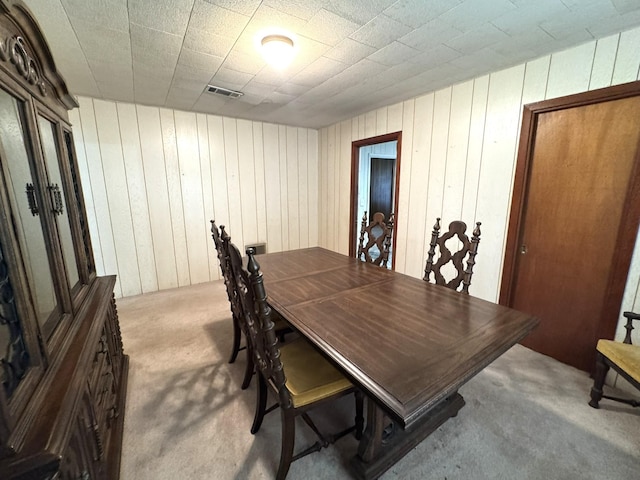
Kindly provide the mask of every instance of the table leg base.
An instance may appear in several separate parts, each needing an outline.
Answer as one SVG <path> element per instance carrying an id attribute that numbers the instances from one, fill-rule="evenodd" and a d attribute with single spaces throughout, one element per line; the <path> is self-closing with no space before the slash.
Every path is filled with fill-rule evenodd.
<path id="1" fill-rule="evenodd" d="M 466 404 L 461 395 L 457 393 L 433 409 L 431 413 L 415 425 L 405 430 L 400 429 L 388 443 L 380 445 L 378 453 L 375 458 L 366 463 L 358 454 L 351 461 L 349 466 L 356 479 L 373 480 L 379 477 L 441 425 L 448 419 L 457 415 L 458 411 Z"/>

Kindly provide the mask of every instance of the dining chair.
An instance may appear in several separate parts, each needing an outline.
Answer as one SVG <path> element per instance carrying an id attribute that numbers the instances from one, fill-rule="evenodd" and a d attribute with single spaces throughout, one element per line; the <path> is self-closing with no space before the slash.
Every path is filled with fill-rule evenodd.
<path id="1" fill-rule="evenodd" d="M 631 333 L 633 329 L 632 322 L 640 319 L 640 314 L 632 312 L 624 312 L 623 316 L 627 318 L 625 339 L 621 342 L 603 339 L 598 340 L 596 348 L 597 352 L 596 359 L 596 371 L 594 377 L 594 383 L 590 394 L 591 398 L 589 405 L 595 408 L 599 408 L 599 402 L 603 398 L 620 402 L 636 407 L 640 406 L 640 401 L 634 399 L 622 398 L 603 394 L 603 388 L 606 375 L 611 367 L 637 389 L 640 389 L 640 346 L 632 344 Z"/>
<path id="2" fill-rule="evenodd" d="M 214 220 L 210 220 L 212 237 L 216 250 L 227 294 L 230 304 L 232 316 L 233 332 L 232 351 L 228 363 L 234 363 L 240 350 L 247 348 L 241 346 L 241 331 L 238 318 L 238 314 L 234 309 L 234 299 L 235 293 L 233 281 L 230 270 L 228 257 L 225 251 L 222 239 L 222 236 L 226 234 L 224 224 L 219 229 Z"/>
<path id="3" fill-rule="evenodd" d="M 448 231 L 439 236 L 441 218 L 437 218 L 436 222 L 433 228 L 431 240 L 426 262 L 423 280 L 429 282 L 431 273 L 433 273 L 435 284 L 444 286 L 468 295 L 481 233 L 480 228 L 481 222 L 477 222 L 470 240 L 466 233 L 467 225 L 461 221 L 454 221 L 450 223 Z M 455 272 L 455 277 L 447 281 L 442 271 L 450 262 Z M 456 236 L 453 240 L 458 248 L 453 254 L 447 246 L 447 241 Z M 438 260 L 434 263 L 434 259 L 437 245 L 439 252 Z M 466 270 L 463 263 L 466 256 Z"/>
<path id="4" fill-rule="evenodd" d="M 287 475 L 291 462 L 331 444 L 346 434 L 355 431 L 356 438 L 361 438 L 363 426 L 363 394 L 305 339 L 301 337 L 282 345 L 278 342 L 272 317 L 272 310 L 267 302 L 267 296 L 259 266 L 252 248 L 247 249 L 247 270 L 243 267 L 240 251 L 230 243 L 230 263 L 245 316 L 241 321 L 248 335 L 255 364 L 259 372 L 255 414 L 250 433 L 257 434 L 267 413 L 280 406 L 282 435 L 280 460 L 276 480 L 283 480 Z M 355 393 L 356 405 L 355 424 L 336 434 L 322 434 L 307 412 L 312 408 L 351 393 Z M 318 441 L 294 456 L 295 436 L 295 420 L 299 415 L 318 436 Z M 268 390 L 273 392 L 277 399 L 274 405 L 267 409 Z"/>
<path id="5" fill-rule="evenodd" d="M 233 336 L 232 351 L 229 363 L 234 363 L 240 350 L 247 350 L 247 359 L 241 389 L 247 389 L 255 372 L 255 368 L 253 362 L 253 356 L 250 350 L 250 344 L 248 341 L 247 331 L 243 331 L 241 319 L 243 318 L 242 305 L 236 287 L 231 269 L 229 247 L 231 244 L 231 238 L 225 229 L 224 225 L 217 227 L 214 220 L 211 220 L 211 226 L 212 236 L 215 244 L 231 309 L 233 328 Z M 283 342 L 285 338 L 285 335 L 293 331 L 290 327 L 280 316 L 275 316 L 274 320 L 277 334 Z M 245 346 L 240 346 L 242 333 L 245 339 Z"/>
<path id="6" fill-rule="evenodd" d="M 394 224 L 394 214 L 391 213 L 389 220 L 385 223 L 385 215 L 381 212 L 374 213 L 372 221 L 367 225 L 367 212 L 365 211 L 362 218 L 357 258 L 386 268 L 390 251 Z M 365 233 L 367 236 L 367 242 L 365 245 Z"/>

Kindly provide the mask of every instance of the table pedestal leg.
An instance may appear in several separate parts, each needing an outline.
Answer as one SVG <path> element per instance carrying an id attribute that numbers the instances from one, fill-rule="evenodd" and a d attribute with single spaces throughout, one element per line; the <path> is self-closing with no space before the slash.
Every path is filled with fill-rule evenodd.
<path id="1" fill-rule="evenodd" d="M 384 413 L 371 399 L 367 399 L 367 424 L 360 442 L 357 455 L 352 459 L 350 467 L 356 478 L 369 480 L 376 479 L 380 476 L 441 425 L 449 418 L 455 416 L 465 403 L 461 394 L 455 393 L 443 401 L 417 422 L 404 430 L 398 425 L 390 420 Z"/>

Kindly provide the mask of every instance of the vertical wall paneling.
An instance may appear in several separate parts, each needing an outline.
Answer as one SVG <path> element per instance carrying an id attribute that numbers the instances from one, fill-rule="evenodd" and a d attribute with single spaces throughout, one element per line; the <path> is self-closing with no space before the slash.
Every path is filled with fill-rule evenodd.
<path id="1" fill-rule="evenodd" d="M 256 188 L 256 172 L 254 168 L 255 163 L 254 152 L 253 127 L 250 121 L 244 120 L 237 120 L 237 151 L 238 165 L 239 195 L 241 212 L 243 243 L 237 245 L 243 254 L 247 245 L 258 243 L 258 226 L 256 206 L 257 201 Z"/>
<path id="2" fill-rule="evenodd" d="M 640 64 L 640 27 L 636 29 L 624 32 L 620 36 L 612 81 L 612 84 L 617 84 L 624 83 L 638 79 Z"/>
<path id="3" fill-rule="evenodd" d="M 263 131 L 264 154 L 266 214 L 267 218 L 267 248 L 269 252 L 278 252 L 283 250 L 282 231 L 283 220 L 281 216 L 281 208 L 280 199 L 282 187 L 281 185 L 279 143 L 278 126 L 270 124 L 263 124 Z"/>
<path id="4" fill-rule="evenodd" d="M 590 79 L 589 90 L 601 88 L 611 85 L 617 49 L 620 35 L 614 35 L 597 40 L 593 65 Z"/>
<path id="5" fill-rule="evenodd" d="M 135 251 L 136 251 L 138 271 L 142 293 L 150 292 L 158 290 L 158 285 L 148 205 L 144 171 L 138 125 L 137 113 L 134 105 L 128 104 L 117 104 L 117 109 L 119 125 L 119 131 L 122 143 L 122 151 L 129 195 L 128 201 L 131 209 L 131 222 L 133 229 Z"/>
<path id="6" fill-rule="evenodd" d="M 470 225 L 473 219 L 461 218 L 467 165 L 467 159 L 473 90 L 473 80 L 453 86 L 451 93 L 450 116 L 446 161 L 443 198 L 442 217 L 447 222 L 457 219 L 461 219 Z"/>
<path id="7" fill-rule="evenodd" d="M 299 232 L 300 218 L 300 207 L 298 199 L 299 181 L 299 171 L 297 159 L 298 155 L 298 145 L 297 128 L 293 127 L 286 127 L 286 148 L 287 170 L 287 201 L 288 223 L 289 249 L 298 249 L 300 246 L 300 236 Z"/>
<path id="8" fill-rule="evenodd" d="M 184 219 L 184 211 L 182 199 L 182 190 L 178 158 L 175 124 L 174 111 L 167 109 L 160 109 L 160 118 L 164 151 L 165 167 L 165 172 L 169 197 L 169 212 L 171 220 L 171 227 L 174 243 L 174 249 L 178 286 L 190 285 L 189 262 L 187 248 L 187 242 Z M 164 254 L 171 254 L 170 251 Z"/>
<path id="9" fill-rule="evenodd" d="M 73 135 L 78 165 L 83 191 L 86 192 L 84 198 L 88 224 L 91 239 L 95 258 L 96 270 L 102 274 L 104 271 L 104 267 L 101 248 L 94 202 L 89 171 L 89 167 L 87 161 L 87 148 L 90 152 L 96 148 L 85 143 L 82 124 L 79 110 L 75 109 L 69 112 L 70 121 L 73 127 Z"/>
<path id="10" fill-rule="evenodd" d="M 210 218 L 226 226 L 235 244 L 243 249 L 246 243 L 266 242 L 269 252 L 289 248 L 288 239 L 299 246 L 304 238 L 304 246 L 318 244 L 319 158 L 318 131 L 160 108 L 80 98 L 80 110 L 71 112 L 77 151 L 98 274 L 118 274 L 116 296 L 128 295 L 219 279 L 220 275 L 217 257 L 210 233 Z M 295 210 L 294 220 L 288 215 Z"/>
<path id="11" fill-rule="evenodd" d="M 308 191 L 307 199 L 309 203 L 308 209 L 309 229 L 309 246 L 317 246 L 320 244 L 319 231 L 319 185 L 322 180 L 319 165 L 318 130 L 306 130 L 308 154 L 307 155 L 307 169 L 308 175 L 307 177 Z"/>
<path id="12" fill-rule="evenodd" d="M 364 121 L 365 137 L 363 138 L 368 138 L 376 136 L 377 119 L 376 110 L 369 112 L 364 115 Z"/>
<path id="13" fill-rule="evenodd" d="M 319 205 L 319 245 L 328 248 L 329 236 L 331 235 L 328 229 L 328 187 L 329 183 L 328 160 L 328 142 L 329 128 L 321 130 L 319 144 L 320 148 L 319 157 L 319 169 L 320 175 L 319 180 L 320 184 L 319 193 L 320 197 L 318 205 Z"/>
<path id="14" fill-rule="evenodd" d="M 433 123 L 434 93 L 419 97 L 415 101 L 414 128 L 412 145 L 413 149 L 411 165 L 409 198 L 406 216 L 409 227 L 406 245 L 406 260 L 405 273 L 417 277 L 421 277 L 424 267 L 422 263 L 426 258 L 425 241 L 425 227 L 434 225 L 435 219 L 427 219 L 426 211 L 429 192 L 429 170 L 431 159 L 431 143 Z"/>
<path id="15" fill-rule="evenodd" d="M 207 121 L 209 144 L 209 156 L 211 164 L 211 178 L 213 195 L 214 217 L 218 226 L 224 225 L 228 228 L 230 219 L 229 202 L 227 191 L 227 181 L 225 151 L 224 146 L 223 123 L 222 117 L 216 116 L 208 116 Z M 232 241 L 236 240 L 232 237 Z"/>
<path id="16" fill-rule="evenodd" d="M 300 212 L 299 219 L 299 248 L 306 248 L 310 246 L 309 223 L 311 216 L 308 214 L 309 210 L 309 193 L 308 154 L 308 134 L 306 129 L 297 129 L 297 156 L 298 176 L 297 180 L 298 184 L 298 203 Z M 311 220 L 317 222 L 317 217 Z M 317 177 L 313 178 L 317 181 Z"/>
<path id="17" fill-rule="evenodd" d="M 552 55 L 549 73 L 549 79 L 546 98 L 553 98 L 572 94 L 585 91 L 589 88 L 589 84 L 595 53 L 595 41 Z"/>
<path id="18" fill-rule="evenodd" d="M 546 56 L 527 63 L 525 67 L 525 75 L 522 96 L 522 105 L 544 100 L 549 74 L 551 56 Z"/>
<path id="19" fill-rule="evenodd" d="M 433 118 L 440 120 L 432 122 L 430 162 L 427 178 L 429 195 L 427 199 L 426 210 L 426 227 L 422 252 L 428 250 L 432 227 L 437 217 L 443 217 L 443 208 L 448 149 L 448 141 L 450 125 L 452 87 L 435 92 Z M 443 218 L 443 228 L 447 228 L 451 218 Z"/>
<path id="20" fill-rule="evenodd" d="M 197 121 L 196 114 L 176 111 L 174 115 L 175 120 L 176 138 L 185 230 L 186 248 L 188 260 L 190 283 L 201 283 L 209 280 L 209 274 L 207 239 L 202 228 L 206 222 L 204 208 L 201 174 Z"/>
<path id="21" fill-rule="evenodd" d="M 254 163 L 253 168 L 255 171 L 256 211 L 257 229 L 257 242 L 267 242 L 267 225 L 266 202 L 265 181 L 264 158 L 263 129 L 263 124 L 259 122 L 253 122 L 252 126 L 253 130 L 253 139 Z"/>
<path id="22" fill-rule="evenodd" d="M 117 271 L 124 296 L 140 294 L 141 290 L 131 212 L 122 145 L 119 128 L 118 112 L 114 103 L 95 100 L 94 105 L 98 137 L 101 147 L 102 163 L 110 218 L 112 229 L 118 233 L 113 235 L 114 245 L 116 251 Z"/>
<path id="23" fill-rule="evenodd" d="M 482 239 L 484 244 L 483 255 L 486 260 L 486 267 L 474 273 L 474 293 L 480 297 L 493 300 L 497 299 L 499 279 L 502 266 L 504 244 L 509 210 L 515 160 L 515 151 L 519 130 L 518 120 L 520 116 L 524 71 L 524 64 L 493 74 L 490 81 L 487 104 L 487 117 L 483 147 L 483 154 L 478 187 L 477 218 L 483 222 Z"/>
<path id="24" fill-rule="evenodd" d="M 244 235 L 243 231 L 242 200 L 240 189 L 240 178 L 238 152 L 238 141 L 237 120 L 232 118 L 223 117 L 223 130 L 224 148 L 227 182 L 227 191 L 229 211 L 229 217 L 227 226 L 230 234 L 235 245 L 243 252 L 245 243 Z"/>
<path id="25" fill-rule="evenodd" d="M 394 132 L 402 130 L 403 112 L 403 103 L 398 103 L 388 107 L 387 112 L 387 128 L 388 132 Z M 384 130 L 382 134 L 386 133 Z"/>
<path id="26" fill-rule="evenodd" d="M 116 255 L 104 176 L 100 146 L 98 140 L 98 135 L 93 101 L 89 99 L 80 99 L 80 116 L 83 126 L 83 136 L 85 141 L 89 179 L 95 210 L 97 235 L 92 236 L 92 242 L 96 245 L 96 240 L 99 241 L 98 249 L 94 246 L 94 255 L 97 251 L 101 253 L 101 261 L 96 262 L 97 266 L 102 265 L 103 270 L 96 270 L 99 275 L 118 273 Z M 122 297 L 122 291 L 119 279 L 116 279 L 115 293 Z"/>
<path id="27" fill-rule="evenodd" d="M 327 176 L 328 180 L 327 189 L 327 195 L 322 203 L 326 204 L 325 216 L 326 214 L 325 222 L 328 236 L 327 241 L 327 248 L 335 250 L 337 242 L 336 237 L 337 232 L 335 218 L 335 210 L 336 194 L 339 188 L 339 184 L 336 184 L 335 179 L 336 178 L 335 171 L 336 131 L 340 125 L 335 125 L 328 128 L 327 137 Z"/>
<path id="28" fill-rule="evenodd" d="M 158 287 L 160 289 L 174 288 L 178 286 L 177 270 L 171 218 L 170 212 L 169 195 L 164 156 L 164 147 L 159 109 L 145 106 L 137 106 L 137 112 L 138 126 L 143 166 L 145 175 L 145 190 L 148 196 L 148 212 L 153 244 L 153 248 Z"/>
<path id="29" fill-rule="evenodd" d="M 211 170 L 209 142 L 207 120 L 207 116 L 203 114 L 196 114 L 198 146 L 198 153 L 200 160 L 200 178 L 202 193 L 204 220 L 202 227 L 206 241 L 206 245 L 208 261 L 209 280 L 215 280 L 220 278 L 219 262 L 217 256 L 217 252 L 211 237 L 210 226 L 210 220 L 215 219 Z"/>
<path id="30" fill-rule="evenodd" d="M 338 240 L 337 251 L 346 255 L 349 253 L 349 228 L 351 188 L 351 138 L 352 138 L 351 125 L 352 121 L 348 120 L 340 123 L 340 130 L 339 149 L 337 153 L 339 160 L 338 168 L 339 172 L 339 184 L 341 193 L 337 199 L 338 209 L 338 224 L 335 226 L 338 230 Z"/>
<path id="31" fill-rule="evenodd" d="M 621 342 L 624 338 L 627 330 L 622 327 L 627 320 L 623 317 L 623 312 L 627 311 L 640 312 L 640 249 L 636 248 L 632 257 L 628 279 L 627 287 L 624 294 L 620 311 L 620 317 L 622 320 L 618 326 L 615 338 Z M 632 340 L 633 344 L 640 345 L 640 330 L 636 327 L 632 332 Z M 640 231 L 639 229 L 636 240 L 636 246 L 640 244 Z"/>
<path id="32" fill-rule="evenodd" d="M 473 96 L 471 100 L 471 105 L 467 159 L 461 217 L 468 224 L 484 220 L 476 217 L 478 186 L 483 148 L 483 142 L 485 127 L 486 112 L 489 84 L 489 76 L 483 76 L 474 80 L 473 87 Z M 486 246 L 482 245 L 478 248 L 484 250 Z"/>
<path id="33" fill-rule="evenodd" d="M 376 135 L 381 135 L 387 132 L 388 118 L 388 107 L 381 107 L 376 112 Z"/>
<path id="34" fill-rule="evenodd" d="M 139 287 L 139 280 L 137 275 L 133 278 L 123 278 L 126 272 L 122 271 L 119 267 L 130 271 L 132 255 L 131 248 L 136 249 L 133 245 L 133 231 L 131 227 L 130 211 L 127 199 L 129 195 L 126 190 L 127 183 L 124 171 L 124 165 L 118 127 L 118 117 L 114 104 L 97 100 L 92 103 L 95 120 L 95 134 L 100 146 L 100 162 L 90 162 L 92 185 L 96 202 L 96 212 L 101 219 L 98 224 L 105 270 L 105 274 L 117 274 L 116 289 L 120 295 L 134 294 Z M 124 230 L 121 238 L 112 232 L 120 229 Z M 116 206 L 125 209 L 127 213 L 115 208 Z M 118 246 L 124 249 L 121 253 L 116 250 Z M 129 221 L 125 219 L 129 212 Z M 89 129 L 85 133 L 85 139 Z"/>
<path id="35" fill-rule="evenodd" d="M 401 272 L 406 272 L 406 262 L 407 240 L 409 228 L 408 220 L 409 202 L 409 196 L 411 181 L 411 168 L 413 159 L 414 117 L 415 100 L 407 100 L 402 105 L 402 116 L 400 125 L 393 124 L 396 122 L 390 122 L 390 126 L 397 131 L 402 131 L 402 142 L 400 154 L 400 171 L 398 203 L 396 207 L 396 242 L 394 247 L 395 251 L 395 270 Z"/>
<path id="36" fill-rule="evenodd" d="M 288 218 L 288 186 L 287 155 L 286 126 L 280 125 L 278 128 L 279 155 L 280 183 L 280 212 L 281 218 Z M 289 250 L 289 233 L 288 222 L 282 222 L 282 250 Z"/>
<path id="37" fill-rule="evenodd" d="M 331 200 L 333 206 L 332 221 L 332 228 L 335 230 L 333 250 L 340 251 L 340 232 L 338 223 L 340 218 L 340 196 L 341 192 L 340 171 L 341 124 L 337 124 L 336 126 L 333 144 L 334 148 L 333 163 L 333 170 L 334 176 L 333 183 L 335 186 L 334 194 Z"/>

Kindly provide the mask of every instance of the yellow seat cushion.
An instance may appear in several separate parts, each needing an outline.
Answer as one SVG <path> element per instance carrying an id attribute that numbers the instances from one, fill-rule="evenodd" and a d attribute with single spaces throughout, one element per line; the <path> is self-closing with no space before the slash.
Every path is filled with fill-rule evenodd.
<path id="1" fill-rule="evenodd" d="M 305 340 L 302 337 L 280 347 L 281 358 L 286 379 L 286 386 L 290 393 L 294 408 L 304 406 L 331 396 L 352 387 L 351 382 L 343 375 Z"/>
<path id="2" fill-rule="evenodd" d="M 597 346 L 597 350 L 631 376 L 635 380 L 640 382 L 640 346 L 636 345 L 626 344 L 619 342 L 609 340 L 599 339 Z"/>

